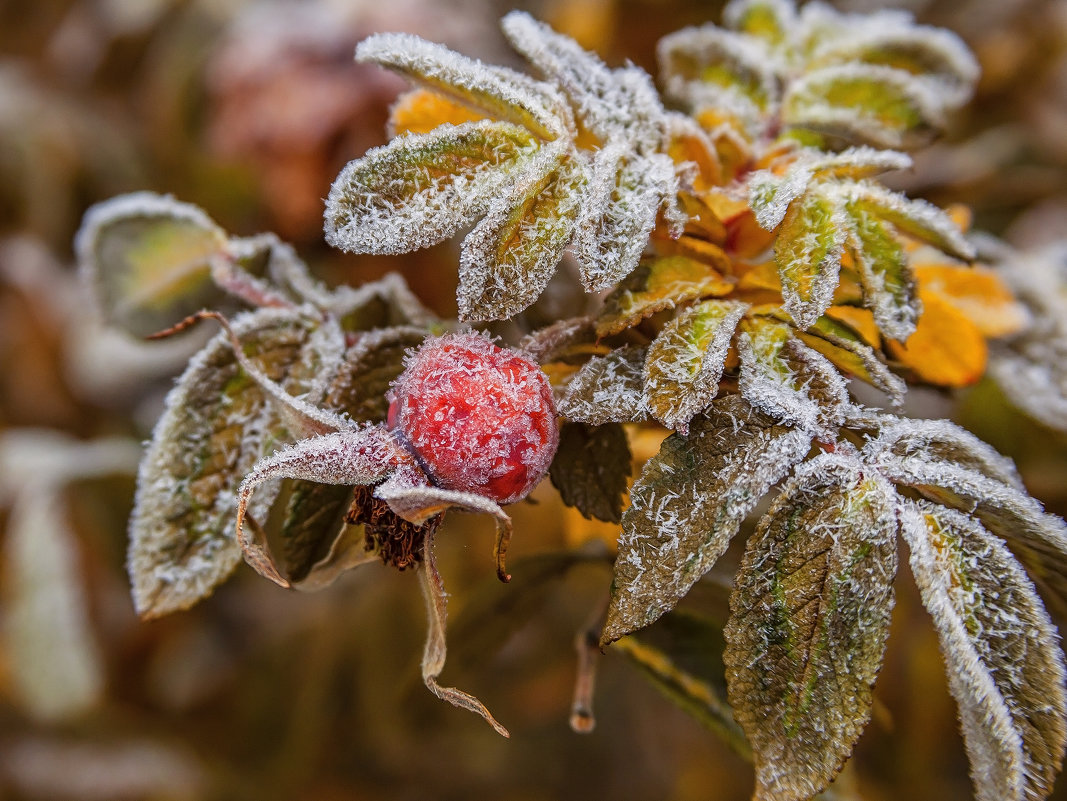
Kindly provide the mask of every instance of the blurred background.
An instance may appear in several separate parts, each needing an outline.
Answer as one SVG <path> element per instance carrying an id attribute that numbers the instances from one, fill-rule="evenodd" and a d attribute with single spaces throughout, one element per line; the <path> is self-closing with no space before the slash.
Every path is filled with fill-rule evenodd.
<path id="1" fill-rule="evenodd" d="M 576 668 L 575 635 L 601 607 L 610 579 L 610 558 L 592 542 L 576 558 L 566 550 L 604 533 L 564 509 L 549 482 L 517 509 L 509 588 L 497 584 L 490 559 L 492 529 L 486 520 L 456 514 L 441 535 L 441 567 L 450 595 L 449 661 L 441 680 L 477 694 L 513 733 L 505 742 L 477 718 L 434 700 L 417 675 L 425 624 L 416 578 L 375 565 L 361 568 L 315 596 L 283 592 L 244 567 L 212 597 L 189 611 L 144 624 L 133 614 L 125 571 L 125 529 L 140 450 L 170 385 L 197 343 L 183 339 L 146 346 L 98 328 L 74 275 L 71 239 L 87 206 L 122 192 L 148 188 L 197 204 L 234 235 L 271 230 L 293 243 L 323 280 L 355 284 L 398 270 L 426 304 L 443 316 L 455 314 L 456 250 L 449 244 L 398 259 L 333 253 L 322 241 L 322 199 L 343 163 L 384 142 L 388 105 L 404 84 L 392 75 L 351 61 L 354 45 L 371 31 L 410 31 L 495 63 L 518 65 L 495 23 L 512 7 L 525 8 L 617 65 L 628 59 L 654 72 L 654 42 L 679 26 L 720 20 L 721 3 L 692 0 L 539 0 L 518 4 L 486 0 L 301 0 L 0 0 L 0 799 L 220 799 L 447 799 L 494 795 L 512 799 L 746 799 L 752 790 L 752 770 L 723 740 L 661 695 L 630 660 L 614 652 L 597 658 L 596 730 L 580 736 L 567 727 Z M 894 186 L 936 202 L 969 204 L 977 226 L 1028 249 L 1065 237 L 1067 217 L 1067 5 L 1057 0 L 908 0 L 898 3 L 837 3 L 855 11 L 898 5 L 959 33 L 977 54 L 984 73 L 975 99 Z M 874 718 L 839 784 L 840 799 L 960 799 L 971 797 L 967 766 L 932 629 L 903 566 L 894 624 Z M 1030 491 L 1060 516 L 1067 513 L 1067 439 L 1015 413 L 990 382 L 961 394 L 913 392 L 913 410 L 956 419 L 1016 460 Z M 735 553 L 696 592 L 693 602 L 722 615 Z M 714 684 L 723 671 L 708 643 L 692 645 L 691 664 Z M 1067 799 L 1067 780 L 1061 780 L 1055 798 Z"/>

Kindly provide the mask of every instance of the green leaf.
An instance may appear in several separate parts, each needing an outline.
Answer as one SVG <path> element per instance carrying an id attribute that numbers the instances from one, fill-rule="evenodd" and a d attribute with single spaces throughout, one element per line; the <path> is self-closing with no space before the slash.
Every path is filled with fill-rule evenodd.
<path id="1" fill-rule="evenodd" d="M 558 449 L 549 473 L 552 482 L 559 492 L 565 504 L 575 507 L 586 517 L 616 523 L 621 521 L 623 508 L 632 461 L 626 434 L 619 424 L 609 423 L 595 427 L 579 423 L 564 423 L 561 429 Z"/>
<path id="2" fill-rule="evenodd" d="M 325 227 L 327 242 L 343 250 L 360 253 L 401 254 L 445 240 L 486 212 L 495 196 L 511 181 L 516 171 L 536 152 L 539 143 L 528 131 L 506 122 L 477 121 L 456 126 L 444 125 L 427 134 L 401 136 L 347 164 L 333 184 L 326 204 Z"/>
<path id="3" fill-rule="evenodd" d="M 877 324 L 886 336 L 903 342 L 913 333 L 922 308 L 917 295 L 917 285 L 903 245 L 890 229 L 874 215 L 853 203 L 846 205 L 849 223 L 848 245 L 863 287 L 865 305 L 872 310 Z"/>
<path id="4" fill-rule="evenodd" d="M 935 621 L 951 689 L 958 706 L 978 801 L 1001 801 L 1046 798 L 1052 791 L 1067 741 L 1064 659 L 1054 627 L 1025 573 L 1006 547 L 971 516 L 924 502 L 908 502 L 901 516 L 902 530 L 911 552 L 910 563 L 924 602 Z"/>
<path id="5" fill-rule="evenodd" d="M 631 489 L 631 505 L 624 513 L 611 600 L 601 643 L 606 644 L 648 625 L 673 608 L 699 578 L 714 565 L 745 518 L 762 496 L 808 452 L 810 438 L 807 434 L 778 425 L 773 420 L 749 408 L 738 396 L 728 396 L 715 401 L 705 414 L 692 419 L 688 436 L 675 434 L 665 440 L 657 456 L 650 460 Z"/>
<path id="6" fill-rule="evenodd" d="M 972 261 L 975 256 L 974 247 L 969 243 L 953 220 L 941 209 L 921 199 L 911 199 L 872 182 L 862 181 L 842 185 L 842 190 L 852 213 L 866 212 L 891 224 L 901 232 L 915 239 L 931 245 L 946 254 L 962 261 Z"/>
<path id="7" fill-rule="evenodd" d="M 905 382 L 891 371 L 874 350 L 864 342 L 861 336 L 849 326 L 824 314 L 808 331 L 797 332 L 798 338 L 808 346 L 822 354 L 846 375 L 858 377 L 886 394 L 893 407 L 900 407 L 907 390 Z"/>
<path id="8" fill-rule="evenodd" d="M 136 610 L 144 617 L 153 617 L 188 607 L 208 594 L 238 565 L 241 553 L 233 534 L 239 483 L 258 459 L 289 438 L 281 412 L 239 367 L 225 331 L 211 341 L 194 359 L 169 395 L 140 468 L 134 509 L 131 518 L 128 562 Z M 242 315 L 231 324 L 251 362 L 290 393 L 313 403 L 320 398 L 341 357 L 341 333 L 293 311 L 270 309 Z M 259 493 L 249 511 L 262 521 L 273 498 L 271 490 Z"/>
<path id="9" fill-rule="evenodd" d="M 837 285 L 843 247 L 845 240 L 842 213 L 836 200 L 821 191 L 811 191 L 790 205 L 781 223 L 775 243 L 775 258 L 781 280 L 785 307 L 800 329 L 807 329 L 824 313 L 831 303 Z"/>
<path id="10" fill-rule="evenodd" d="M 748 306 L 737 302 L 710 300 L 689 307 L 668 322 L 649 348 L 644 369 L 644 396 L 646 405 L 653 417 L 669 428 L 685 432 L 689 420 L 717 396 L 727 353 L 737 325 Z"/>
<path id="11" fill-rule="evenodd" d="M 990 531 L 1004 539 L 1046 597 L 1046 602 L 1067 613 L 1067 526 L 1061 518 L 1045 513 L 1038 502 L 1019 488 L 988 477 L 977 470 L 933 458 L 928 453 L 896 457 L 878 439 L 867 444 L 864 449 L 869 459 L 892 481 L 914 488 L 926 498 L 973 515 Z"/>
<path id="12" fill-rule="evenodd" d="M 806 801 L 824 789 L 840 770 L 871 714 L 873 684 L 881 665 L 893 601 L 892 584 L 897 568 L 895 494 L 889 484 L 863 466 L 854 455 L 839 453 L 822 455 L 800 467 L 758 526 L 745 551 L 731 600 L 733 614 L 725 629 L 728 694 L 736 716 L 754 749 L 758 801 Z"/>
<path id="13" fill-rule="evenodd" d="M 833 432 L 841 425 L 848 402 L 847 384 L 831 362 L 796 337 L 788 326 L 756 317 L 744 323 L 744 330 L 737 343 L 741 363 L 739 386 L 742 396 L 755 408 L 782 422 L 802 428 L 810 433 L 833 438 Z"/>
<path id="14" fill-rule="evenodd" d="M 543 139 L 555 139 L 565 132 L 566 122 L 559 117 L 564 105 L 549 84 L 538 82 L 523 74 L 509 69 L 489 66 L 465 57 L 442 46 L 408 34 L 386 33 L 372 35 L 359 44 L 356 53 L 356 60 L 374 63 L 392 69 L 433 90 L 495 118 L 524 127 Z"/>
<path id="15" fill-rule="evenodd" d="M 634 636 L 617 641 L 614 649 L 622 654 L 667 698 L 719 736 L 741 756 L 751 759 L 751 752 L 726 700 L 726 686 L 722 658 L 725 643 L 721 628 L 708 618 L 684 610 L 676 609 L 660 618 L 657 625 Z"/>
<path id="16" fill-rule="evenodd" d="M 603 308 L 596 322 L 596 332 L 599 337 L 611 336 L 633 326 L 655 313 L 692 300 L 727 295 L 733 290 L 733 283 L 702 262 L 683 256 L 655 257 L 643 262 L 605 298 Z"/>
<path id="17" fill-rule="evenodd" d="M 812 70 L 792 83 L 783 101 L 782 114 L 785 125 L 845 139 L 851 142 L 882 147 L 907 149 L 926 144 L 943 124 L 943 107 L 931 89 L 919 79 L 906 72 L 883 66 L 851 63 Z"/>
<path id="18" fill-rule="evenodd" d="M 648 418 L 643 398 L 643 369 L 648 349 L 625 345 L 604 356 L 593 356 L 570 380 L 562 397 L 557 404 L 558 412 L 571 421 L 599 425 L 609 422 L 639 422 Z"/>
<path id="19" fill-rule="evenodd" d="M 92 207 L 86 214 L 74 243 L 80 267 L 93 291 L 96 302 L 107 322 L 137 337 L 143 337 L 168 327 L 205 306 L 217 304 L 222 294 L 212 280 L 212 263 L 227 253 L 227 235 L 198 207 L 148 192 L 141 192 L 118 197 Z"/>
<path id="20" fill-rule="evenodd" d="M 585 168 L 577 154 L 546 146 L 517 176 L 511 187 L 493 203 L 488 214 L 464 240 L 460 261 L 459 316 L 464 321 L 506 319 L 530 306 L 545 288 L 573 235 L 587 180 Z"/>
<path id="21" fill-rule="evenodd" d="M 797 22 L 793 3 L 786 0 L 733 0 L 725 8 L 723 14 L 724 24 L 735 31 L 762 39 L 773 45 L 777 45 L 784 42 Z"/>

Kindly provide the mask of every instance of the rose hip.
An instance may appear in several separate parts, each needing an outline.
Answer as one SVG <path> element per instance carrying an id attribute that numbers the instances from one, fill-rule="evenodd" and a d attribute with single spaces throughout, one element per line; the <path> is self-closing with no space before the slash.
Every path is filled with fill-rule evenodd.
<path id="1" fill-rule="evenodd" d="M 501 503 L 512 503 L 525 497 L 545 475 L 556 451 L 559 437 L 551 386 L 538 365 L 474 332 L 429 339 L 407 359 L 405 370 L 391 386 L 388 425 L 399 434 L 436 484 L 445 489 L 474 493 Z"/>

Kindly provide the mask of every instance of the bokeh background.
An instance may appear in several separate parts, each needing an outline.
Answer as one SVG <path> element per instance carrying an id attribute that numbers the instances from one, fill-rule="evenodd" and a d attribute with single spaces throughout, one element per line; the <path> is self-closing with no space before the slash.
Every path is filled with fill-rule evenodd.
<path id="1" fill-rule="evenodd" d="M 457 514 L 440 536 L 442 569 L 451 595 L 449 661 L 442 680 L 476 693 L 513 732 L 506 742 L 476 718 L 432 699 L 417 677 L 425 622 L 416 577 L 369 565 L 315 596 L 283 592 L 243 567 L 215 595 L 188 612 L 144 624 L 132 612 L 125 573 L 125 529 L 140 441 L 148 436 L 166 390 L 197 342 L 131 343 L 98 328 L 74 273 L 71 240 L 87 206 L 119 193 L 147 188 L 198 204 L 234 235 L 273 230 L 296 246 L 323 280 L 357 284 L 397 269 L 427 305 L 444 316 L 455 312 L 456 250 L 451 244 L 397 259 L 333 253 L 321 240 L 321 201 L 342 164 L 383 141 L 388 104 L 404 84 L 380 70 L 351 62 L 355 43 L 374 30 L 411 31 L 492 62 L 517 65 L 495 22 L 513 6 L 527 9 L 617 65 L 627 58 L 654 72 L 654 42 L 679 26 L 719 20 L 722 3 L 691 0 L 539 0 L 518 4 L 486 0 L 0 0 L 0 799 L 351 801 L 359 799 L 746 799 L 752 788 L 751 768 L 712 732 L 668 701 L 619 653 L 599 656 L 595 732 L 578 736 L 567 727 L 576 666 L 574 636 L 598 610 L 610 579 L 609 559 L 593 542 L 575 559 L 561 556 L 595 531 L 564 509 L 548 482 L 516 514 L 512 587 L 497 585 L 489 556 L 492 534 L 487 521 Z M 914 0 L 902 3 L 922 21 L 951 27 L 975 50 L 984 71 L 975 100 L 894 185 L 940 204 L 963 202 L 974 210 L 975 225 L 1025 248 L 1067 237 L 1067 4 L 1056 0 Z M 971 797 L 967 766 L 934 637 L 902 562 L 894 624 L 874 718 L 839 786 L 839 798 L 934 800 Z M 1015 459 L 1030 490 L 1054 513 L 1067 514 L 1067 440 L 1013 411 L 990 382 L 961 393 L 913 392 L 915 413 L 953 417 Z M 733 553 L 698 590 L 696 602 L 722 611 Z M 583 300 L 556 296 L 540 312 L 548 318 Z M 692 659 L 714 682 L 722 670 L 695 648 Z M 889 5 L 856 0 L 839 6 L 862 11 Z M 1067 779 L 1054 796 L 1067 800 Z"/>

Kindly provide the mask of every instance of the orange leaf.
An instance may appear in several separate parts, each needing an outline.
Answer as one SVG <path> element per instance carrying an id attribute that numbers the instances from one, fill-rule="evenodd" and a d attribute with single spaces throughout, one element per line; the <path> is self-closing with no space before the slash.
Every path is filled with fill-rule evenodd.
<path id="1" fill-rule="evenodd" d="M 942 386 L 961 387 L 976 383 L 984 373 L 987 361 L 988 349 L 985 339 L 978 327 L 965 315 L 938 293 L 924 290 L 920 283 L 919 297 L 924 307 L 915 331 L 905 344 L 891 340 L 887 341 L 887 350 L 891 356 L 910 369 L 922 380 Z"/>
<path id="2" fill-rule="evenodd" d="M 987 337 L 999 337 L 1014 333 L 1025 327 L 1028 317 L 1026 310 L 1014 297 L 1008 288 L 993 270 L 983 267 L 969 267 L 946 264 L 916 266 L 915 273 L 921 288 L 927 292 L 936 294 L 963 314 Z"/>
<path id="3" fill-rule="evenodd" d="M 829 317 L 847 325 L 855 331 L 867 345 L 876 348 L 880 347 L 881 337 L 880 330 L 875 322 L 873 314 L 869 309 L 850 306 L 835 306 L 830 307 L 826 313 Z"/>
<path id="4" fill-rule="evenodd" d="M 389 129 L 393 137 L 406 133 L 428 133 L 443 124 L 450 123 L 456 125 L 485 118 L 484 115 L 442 95 L 427 89 L 415 89 L 400 96 L 390 111 Z"/>

